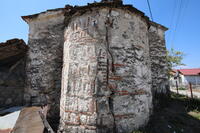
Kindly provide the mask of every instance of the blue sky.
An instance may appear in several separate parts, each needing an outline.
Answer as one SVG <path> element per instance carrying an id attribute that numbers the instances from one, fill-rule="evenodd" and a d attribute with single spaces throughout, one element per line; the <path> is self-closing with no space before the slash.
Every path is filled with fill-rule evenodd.
<path id="1" fill-rule="evenodd" d="M 200 13 L 199 15 L 200 9 L 200 1 L 196 0 L 149 0 L 151 5 L 153 16 L 154 21 L 159 23 L 169 28 L 169 29 L 166 33 L 166 39 L 167 49 L 172 47 L 179 51 L 183 51 L 186 55 L 183 61 L 187 66 L 184 67 L 191 68 L 195 68 L 200 67 Z M 0 0 L 0 42 L 3 42 L 9 39 L 16 38 L 23 38 L 27 43 L 28 37 L 28 26 L 21 18 L 21 16 L 34 14 L 50 9 L 59 8 L 63 7 L 67 4 L 76 5 L 84 5 L 92 2 L 95 0 Z M 124 4 L 131 4 L 138 9 L 144 12 L 148 16 L 150 16 L 146 0 L 124 0 Z M 181 1 L 182 1 L 182 6 L 181 6 Z"/>

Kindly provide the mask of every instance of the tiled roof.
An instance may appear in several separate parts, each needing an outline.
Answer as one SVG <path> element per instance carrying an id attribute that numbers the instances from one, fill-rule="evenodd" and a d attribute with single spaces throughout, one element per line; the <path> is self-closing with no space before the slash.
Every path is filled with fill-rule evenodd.
<path id="1" fill-rule="evenodd" d="M 200 75 L 200 68 L 196 68 L 192 69 L 178 69 L 178 71 L 184 75 Z"/>

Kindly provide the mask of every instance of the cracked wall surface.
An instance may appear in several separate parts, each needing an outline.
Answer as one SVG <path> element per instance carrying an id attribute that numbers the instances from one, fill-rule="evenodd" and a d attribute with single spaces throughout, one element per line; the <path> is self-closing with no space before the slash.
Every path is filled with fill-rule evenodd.
<path id="1" fill-rule="evenodd" d="M 95 3 L 80 7 L 73 7 L 68 5 L 64 8 L 52 10 L 33 15 L 22 17 L 29 25 L 29 40 L 28 44 L 30 48 L 27 55 L 26 75 L 27 77 L 24 97 L 28 105 L 38 105 L 36 106 L 48 105 L 49 109 L 47 117 L 51 125 L 57 127 L 60 113 L 60 124 L 59 131 L 69 133 L 128 133 L 146 124 L 148 121 L 153 109 L 153 104 L 152 100 L 157 92 L 165 95 L 167 92 L 167 71 L 166 52 L 164 34 L 166 28 L 149 20 L 144 14 L 133 7 L 129 5 L 123 5 L 122 2 L 114 3 L 105 2 L 107 3 Z"/>
<path id="2" fill-rule="evenodd" d="M 80 16 L 73 17 L 65 30 L 64 55 L 63 62 L 64 60 L 62 79 L 61 108 L 61 121 L 64 132 L 79 133 L 83 132 L 92 133 L 120 133 L 129 132 L 139 127 L 147 122 L 152 108 L 151 81 L 151 70 L 149 54 L 148 31 L 148 26 L 145 20 L 139 16 L 129 12 L 119 9 L 103 8 L 101 9 L 93 9 Z"/>

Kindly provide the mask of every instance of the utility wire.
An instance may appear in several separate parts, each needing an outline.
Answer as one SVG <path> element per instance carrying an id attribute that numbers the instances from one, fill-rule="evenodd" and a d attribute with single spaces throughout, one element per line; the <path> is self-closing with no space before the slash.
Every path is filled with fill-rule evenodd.
<path id="1" fill-rule="evenodd" d="M 147 2 L 150 14 L 151 18 L 152 22 L 153 21 L 153 17 L 151 8 L 149 0 L 147 0 Z"/>
<path id="2" fill-rule="evenodd" d="M 185 0 L 185 2 L 184 4 L 184 0 L 180 0 L 180 7 L 179 7 L 177 19 L 175 25 L 174 34 L 171 41 L 172 46 L 176 38 L 178 31 L 180 28 L 182 24 L 183 23 L 179 23 L 181 22 L 181 19 L 182 21 L 185 16 L 183 15 L 186 13 L 189 1 L 190 0 Z"/>
<path id="3" fill-rule="evenodd" d="M 177 27 L 178 20 L 180 12 L 181 2 L 183 0 L 177 0 L 177 1 L 176 5 L 177 3 L 175 10 L 174 15 L 175 13 L 175 18 L 174 18 L 172 27 L 170 27 L 171 29 L 171 34 L 169 43 L 173 46 L 173 42 Z"/>
<path id="4" fill-rule="evenodd" d="M 169 43 L 171 43 L 171 40 L 173 32 L 173 23 L 175 19 L 175 15 L 178 5 L 177 1 L 178 2 L 179 1 L 175 0 L 173 4 L 174 4 L 173 7 L 171 18 L 171 20 L 169 28 L 170 28 L 169 35 Z M 172 43 L 171 46 L 172 47 L 173 47 Z"/>
<path id="5" fill-rule="evenodd" d="M 180 6 L 179 7 L 177 19 L 175 25 L 174 34 L 172 40 L 171 44 L 172 43 L 174 43 L 174 42 L 178 28 L 180 21 L 183 7 L 183 0 L 180 0 Z"/>

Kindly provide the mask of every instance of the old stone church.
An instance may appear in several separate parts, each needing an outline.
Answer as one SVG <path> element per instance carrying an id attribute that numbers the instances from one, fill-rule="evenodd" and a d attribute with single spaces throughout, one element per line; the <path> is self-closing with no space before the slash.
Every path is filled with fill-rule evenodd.
<path id="1" fill-rule="evenodd" d="M 0 96 L 0 106 L 22 105 L 31 106 L 43 106 L 48 105 L 49 108 L 47 118 L 52 127 L 57 127 L 59 123 L 59 132 L 74 133 L 128 133 L 146 124 L 153 111 L 154 96 L 158 94 L 167 95 L 168 91 L 168 83 L 165 38 L 165 32 L 167 28 L 150 20 L 144 13 L 138 10 L 131 5 L 125 5 L 119 0 L 113 0 L 89 4 L 85 6 L 74 6 L 67 5 L 63 8 L 55 9 L 32 15 L 21 17 L 26 21 L 29 26 L 29 37 L 27 46 L 22 40 L 11 40 L 5 43 L 0 44 L 0 55 L 5 55 L 0 57 L 0 65 L 1 69 L 0 74 L 12 79 L 13 85 L 9 87 L 7 94 L 12 93 L 9 98 Z M 1 93 L 5 86 L 4 79 L 0 79 L 0 85 Z M 11 90 L 17 86 L 18 91 L 14 94 Z"/>

